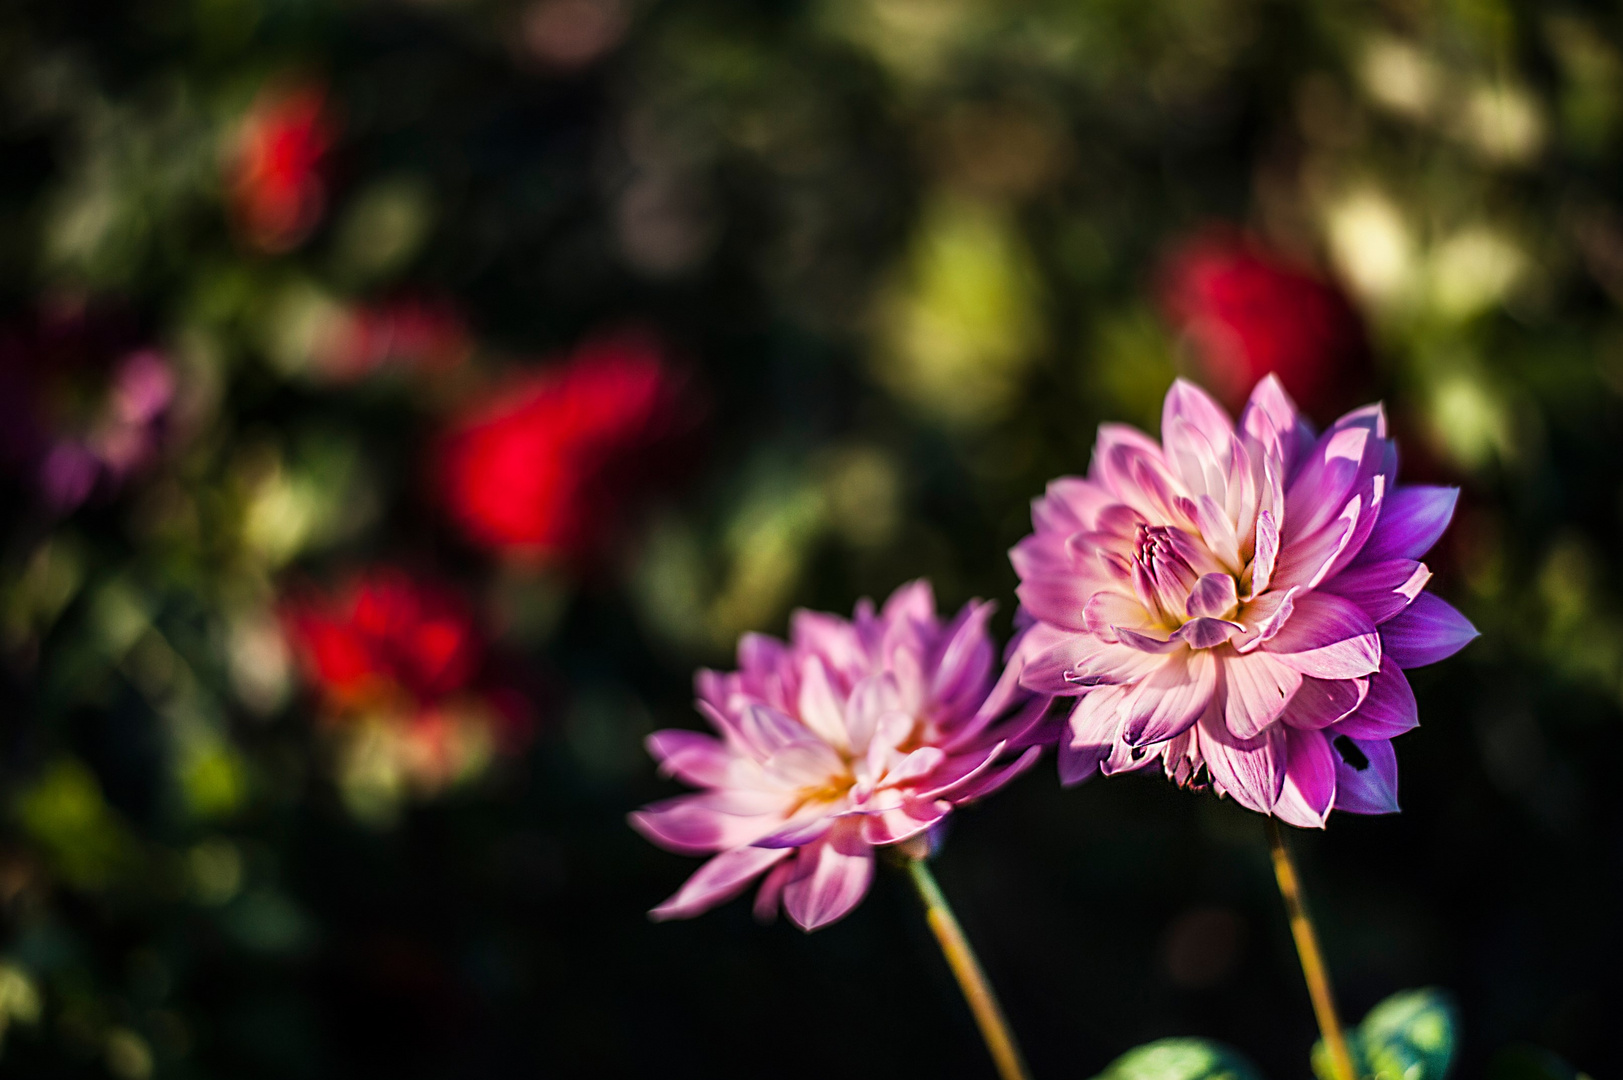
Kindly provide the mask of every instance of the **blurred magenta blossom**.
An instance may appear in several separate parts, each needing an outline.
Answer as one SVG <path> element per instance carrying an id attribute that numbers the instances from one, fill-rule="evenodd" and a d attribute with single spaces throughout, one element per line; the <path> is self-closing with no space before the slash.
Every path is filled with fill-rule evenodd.
<path id="1" fill-rule="evenodd" d="M 539 562 L 589 562 L 598 556 L 627 502 L 660 467 L 650 452 L 692 419 L 682 384 L 657 339 L 638 333 L 624 333 L 587 342 L 566 362 L 480 400 L 455 420 L 440 449 L 437 468 L 442 497 L 456 523 L 473 542 L 507 556 Z"/>
<path id="2" fill-rule="evenodd" d="M 326 209 L 328 193 L 325 171 L 328 154 L 336 138 L 338 124 L 323 87 L 317 83 L 271 84 L 258 95 L 241 124 L 227 162 L 226 179 L 231 215 L 244 238 L 253 246 L 270 253 L 286 252 L 300 245 L 318 225 Z"/>
<path id="3" fill-rule="evenodd" d="M 162 422 L 176 392 L 173 370 L 162 353 L 148 348 L 127 355 L 114 369 L 104 400 L 87 430 L 77 433 L 59 431 L 50 441 L 39 467 L 39 487 L 53 510 L 68 513 L 89 498 L 99 484 L 115 489 L 154 457 L 159 447 Z"/>
<path id="4" fill-rule="evenodd" d="M 28 322 L 8 328 L 0 344 L 0 455 L 32 484 L 52 512 L 66 515 L 97 494 L 112 494 L 154 460 L 162 448 L 178 388 L 173 364 L 163 352 L 149 347 L 129 348 L 135 329 L 107 312 L 92 312 L 70 303 L 60 310 L 45 309 Z"/>
<path id="5" fill-rule="evenodd" d="M 1162 763 L 1167 775 L 1183 786 L 1210 785 L 1244 805 L 1300 826 L 1322 826 L 1332 807 L 1363 814 L 1397 811 L 1397 769 L 1391 739 L 1418 724 L 1416 701 L 1402 669 L 1443 660 L 1477 634 L 1447 603 L 1423 591 L 1431 572 L 1419 561 L 1452 518 L 1457 489 L 1396 484 L 1397 455 L 1379 404 L 1350 412 L 1317 438 L 1274 376 L 1259 382 L 1237 426 L 1206 393 L 1180 379 L 1166 395 L 1160 445 L 1130 426 L 1102 424 L 1088 478 L 1058 478 L 1033 505 L 1034 532 L 1011 551 L 1024 612 L 1035 621 L 1021 643 L 1024 685 L 1036 692 L 1078 696 L 1059 752 L 1064 782 Z"/>
<path id="6" fill-rule="evenodd" d="M 790 642 L 752 633 L 739 642 L 737 673 L 699 672 L 697 706 L 720 737 L 680 729 L 656 732 L 647 743 L 665 772 L 706 790 L 658 802 L 631 816 L 633 827 L 662 847 L 689 854 L 717 853 L 652 915 L 661 919 L 694 916 L 737 894 L 764 873 L 754 911 L 769 919 L 781 903 L 794 923 L 809 931 L 844 917 L 864 897 L 872 877 L 874 848 L 921 837 L 960 804 L 994 791 L 1034 762 L 1040 751 L 1038 730 L 1048 702 L 1020 690 L 1013 668 L 997 679 L 996 651 L 986 625 L 994 605 L 973 601 L 947 624 L 938 618 L 930 584 L 920 581 L 898 588 L 879 613 L 864 599 L 851 619 L 802 610 L 794 616 Z"/>
<path id="7" fill-rule="evenodd" d="M 1162 301 L 1169 318 L 1190 341 L 1198 367 L 1219 398 L 1232 407 L 1240 406 L 1253 385 L 1265 375 L 1275 374 L 1289 393 L 1315 416 L 1345 405 L 1369 373 L 1367 335 L 1362 319 L 1344 293 L 1334 285 L 1231 230 L 1219 228 L 1202 233 L 1175 251 L 1163 268 Z"/>

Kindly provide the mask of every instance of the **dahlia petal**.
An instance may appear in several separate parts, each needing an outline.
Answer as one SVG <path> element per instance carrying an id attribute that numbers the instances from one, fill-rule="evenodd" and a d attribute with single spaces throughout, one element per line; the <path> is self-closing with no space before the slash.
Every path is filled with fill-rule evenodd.
<path id="1" fill-rule="evenodd" d="M 915 782 L 929 775 L 945 761 L 947 756 L 943 750 L 935 746 L 924 746 L 912 751 L 895 767 L 889 770 L 884 781 L 887 786 L 899 786 Z"/>
<path id="2" fill-rule="evenodd" d="M 1272 581 L 1279 551 L 1280 538 L 1274 514 L 1268 510 L 1264 510 L 1258 515 L 1255 537 L 1255 554 L 1252 567 L 1253 575 L 1251 596 L 1259 596 L 1267 591 Z"/>
<path id="3" fill-rule="evenodd" d="M 1270 813 L 1278 800 L 1285 781 L 1287 729 L 1282 725 L 1272 725 L 1254 740 L 1237 740 L 1226 729 L 1222 715 L 1213 709 L 1201 720 L 1198 737 L 1201 754 L 1214 782 L 1238 802 L 1250 809 L 1265 813 Z"/>
<path id="4" fill-rule="evenodd" d="M 659 801 L 629 815 L 629 823 L 648 840 L 669 850 L 687 854 L 703 854 L 751 843 L 781 822 L 785 801 L 781 795 L 753 793 L 754 799 L 737 797 L 731 792 L 706 792 Z"/>
<path id="5" fill-rule="evenodd" d="M 798 702 L 799 719 L 824 742 L 837 748 L 850 749 L 844 710 L 833 689 L 822 660 L 814 655 L 806 658 L 802 665 Z"/>
<path id="6" fill-rule="evenodd" d="M 1007 746 L 1005 742 L 1000 741 L 988 747 L 978 748 L 973 752 L 954 755 L 941 764 L 930 777 L 928 787 L 914 790 L 914 796 L 920 798 L 933 798 L 946 795 L 983 772 L 992 765 Z"/>
<path id="7" fill-rule="evenodd" d="M 1266 651 L 1261 651 L 1245 656 L 1231 656 L 1223 662 L 1226 692 L 1224 719 L 1227 730 L 1239 739 L 1252 739 L 1281 716 L 1302 684 L 1303 676 Z"/>
<path id="8" fill-rule="evenodd" d="M 865 754 L 881 717 L 901 710 L 900 695 L 890 674 L 868 676 L 856 684 L 846 702 L 844 724 L 852 754 Z"/>
<path id="9" fill-rule="evenodd" d="M 1044 496 L 1033 501 L 1033 521 L 1038 530 L 1065 533 L 1092 528 L 1099 512 L 1105 507 L 1117 501 L 1111 493 L 1094 482 L 1078 477 L 1060 477 L 1048 483 Z"/>
<path id="10" fill-rule="evenodd" d="M 1168 654 L 1184 647 L 1183 638 L 1163 638 L 1124 626 L 1113 626 L 1110 633 L 1122 645 L 1139 652 L 1152 655 Z"/>
<path id="11" fill-rule="evenodd" d="M 836 819 L 828 813 L 818 813 L 799 815 L 772 832 L 754 841 L 752 846 L 764 848 L 795 848 L 810 844 L 821 838 L 834 826 Z"/>
<path id="12" fill-rule="evenodd" d="M 981 798 L 994 792 L 1035 764 L 1042 754 L 1042 746 L 1031 746 L 1012 761 L 992 769 L 981 772 L 950 792 L 952 803 L 961 804 Z"/>
<path id="13" fill-rule="evenodd" d="M 1382 653 L 1381 638 L 1368 616 L 1349 600 L 1322 592 L 1308 592 L 1296 596 L 1293 614 L 1264 649 L 1280 661 L 1305 675 L 1331 680 L 1356 678 L 1371 674 L 1378 669 Z"/>
<path id="14" fill-rule="evenodd" d="M 784 860 L 771 868 L 762 881 L 752 906 L 752 913 L 758 922 L 769 923 L 774 919 L 778 911 L 782 889 L 792 875 L 794 869 L 793 860 Z"/>
<path id="15" fill-rule="evenodd" d="M 1232 421 L 1204 392 L 1183 380 L 1178 380 L 1167 394 L 1163 411 L 1162 436 L 1165 459 L 1190 495 L 1213 495 L 1220 501 L 1226 497 L 1229 448 L 1234 441 Z"/>
<path id="16" fill-rule="evenodd" d="M 941 821 L 952 810 L 952 803 L 942 800 L 907 799 L 898 807 L 862 818 L 862 840 L 871 845 L 882 846 L 903 842 L 926 831 Z"/>
<path id="17" fill-rule="evenodd" d="M 1423 593 L 1402 613 L 1383 625 L 1380 630 L 1383 645 L 1400 667 L 1408 668 L 1428 665 L 1450 657 L 1479 635 L 1469 621 L 1449 604 L 1430 593 Z"/>
<path id="18" fill-rule="evenodd" d="M 1075 694 L 1088 686 L 1131 680 L 1153 671 L 1161 663 L 1157 656 L 1125 645 L 1108 643 L 1090 635 L 1068 634 L 1059 641 L 1032 656 L 1022 668 L 1020 679 L 1022 685 L 1036 693 L 1061 696 Z"/>
<path id="19" fill-rule="evenodd" d="M 1022 605 L 1040 620 L 1069 630 L 1087 631 L 1086 607 L 1094 594 L 1093 585 L 1079 574 L 1033 576 L 1023 580 L 1017 588 L 1016 593 Z"/>
<path id="20" fill-rule="evenodd" d="M 801 609 L 791 615 L 791 639 L 796 656 L 811 654 L 820 657 L 833 672 L 851 680 L 866 668 L 867 652 L 857 631 L 849 621 L 826 613 Z M 798 666 L 786 659 L 781 666 L 798 674 Z"/>
<path id="21" fill-rule="evenodd" d="M 1284 786 L 1272 812 L 1287 823 L 1304 828 L 1322 828 L 1336 797 L 1336 768 L 1339 758 L 1322 732 L 1312 730 L 1292 729 L 1287 731 L 1287 761 Z"/>
<path id="22" fill-rule="evenodd" d="M 964 695 L 984 692 L 986 679 L 990 673 L 995 654 L 987 629 L 988 622 L 997 605 L 990 602 L 971 602 L 965 606 L 943 634 L 945 642 L 931 662 L 934 672 L 930 681 L 929 692 L 934 699 L 950 708 Z"/>
<path id="23" fill-rule="evenodd" d="M 1237 567 L 1243 562 L 1240 558 L 1240 537 L 1233 529 L 1233 522 L 1211 495 L 1202 495 L 1195 502 L 1195 523 L 1215 559 L 1226 567 Z"/>
<path id="24" fill-rule="evenodd" d="M 791 920 L 803 930 L 810 931 L 832 923 L 848 914 L 867 892 L 873 873 L 872 847 L 861 839 L 856 826 L 836 830 L 809 847 L 799 849 L 796 859 L 796 871 L 783 888 L 783 905 Z"/>
<path id="25" fill-rule="evenodd" d="M 1141 630 L 1149 625 L 1150 619 L 1142 604 L 1137 598 L 1113 591 L 1101 591 L 1089 598 L 1085 606 L 1083 620 L 1087 631 L 1109 641 L 1115 637 L 1113 630 L 1117 626 Z"/>
<path id="26" fill-rule="evenodd" d="M 1120 687 L 1102 687 L 1091 691 L 1079 698 L 1072 710 L 1065 730 L 1058 742 L 1058 763 L 1061 783 L 1067 786 L 1080 782 L 1091 776 L 1109 756 L 1122 726 L 1121 704 L 1128 691 Z"/>
<path id="27" fill-rule="evenodd" d="M 1422 485 L 1400 485 L 1390 492 L 1373 529 L 1359 556 L 1359 562 L 1375 562 L 1393 559 L 1419 559 L 1434 546 L 1450 522 L 1456 508 L 1459 488 Z"/>
<path id="28" fill-rule="evenodd" d="M 1376 562 L 1361 561 L 1326 581 L 1321 589 L 1349 599 L 1363 609 L 1378 627 L 1404 610 L 1420 595 L 1431 576 L 1429 569 L 1422 563 L 1407 559 L 1396 559 Z"/>
<path id="29" fill-rule="evenodd" d="M 1297 463 L 1313 442 L 1312 430 L 1276 376 L 1270 373 L 1256 385 L 1239 421 L 1239 429 L 1266 448 L 1275 448 L 1281 454 L 1285 475 L 1293 474 Z"/>
<path id="30" fill-rule="evenodd" d="M 1383 659 L 1380 670 L 1370 679 L 1368 695 L 1355 712 L 1337 722 L 1331 730 L 1331 735 L 1345 735 L 1357 739 L 1390 739 L 1419 726 L 1418 705 L 1410 684 L 1395 660 L 1389 655 Z"/>
<path id="31" fill-rule="evenodd" d="M 1234 577 L 1226 573 L 1211 573 L 1199 577 L 1186 602 L 1186 614 L 1191 618 L 1206 616 L 1222 619 L 1238 604 L 1237 586 Z"/>
<path id="32" fill-rule="evenodd" d="M 719 786 L 728 778 L 730 768 L 735 759 L 722 741 L 706 734 L 682 729 L 666 729 L 650 734 L 644 743 L 648 751 L 659 763 L 662 774 L 679 778 L 693 785 L 702 787 Z"/>
<path id="33" fill-rule="evenodd" d="M 778 781 L 787 789 L 823 786 L 829 778 L 844 771 L 845 765 L 839 754 L 825 742 L 809 740 L 784 747 L 763 762 L 763 768 L 768 776 Z"/>
<path id="34" fill-rule="evenodd" d="M 1369 691 L 1370 679 L 1326 680 L 1304 677 L 1301 685 L 1280 718 L 1293 728 L 1322 729 L 1344 719 L 1362 704 Z"/>
<path id="35" fill-rule="evenodd" d="M 1234 433 L 1234 424 L 1226 411 L 1203 389 L 1186 379 L 1180 377 L 1173 382 L 1164 399 L 1162 418 L 1163 441 L 1169 452 L 1176 452 L 1179 448 L 1164 434 L 1180 422 L 1187 425 L 1190 432 L 1199 436 L 1205 446 L 1190 447 L 1191 450 L 1225 446 L 1227 438 Z"/>
<path id="36" fill-rule="evenodd" d="M 1397 759 L 1391 741 L 1350 739 L 1351 748 L 1364 763 L 1361 767 L 1348 760 L 1348 753 L 1338 753 L 1335 809 L 1353 813 L 1377 815 L 1399 812 Z"/>
<path id="37" fill-rule="evenodd" d="M 818 742 L 807 728 L 783 712 L 769 706 L 750 704 L 743 709 L 738 721 L 736 730 L 747 746 L 762 759 L 767 759 L 787 747 Z"/>
<path id="38" fill-rule="evenodd" d="M 1281 547 L 1270 581 L 1273 587 L 1299 586 L 1305 589 L 1312 589 L 1326 577 L 1338 558 L 1347 550 L 1355 528 L 1362 498 L 1355 496 L 1338 517 L 1312 533 L 1282 538 Z"/>
<path id="39" fill-rule="evenodd" d="M 1210 649 L 1228 641 L 1236 634 L 1245 630 L 1241 624 L 1228 620 L 1204 617 L 1189 620 L 1173 634 L 1173 639 L 1197 650 Z"/>
<path id="40" fill-rule="evenodd" d="M 1301 590 L 1298 586 L 1282 591 L 1271 591 L 1247 603 L 1243 616 L 1249 625 L 1235 643 L 1237 650 L 1243 654 L 1251 652 L 1272 640 L 1286 624 L 1294 612 L 1295 598 Z"/>
<path id="41" fill-rule="evenodd" d="M 934 623 L 936 609 L 932 586 L 928 580 L 921 578 L 898 587 L 886 601 L 881 612 L 881 618 L 888 624 L 893 625 L 909 623 Z"/>
<path id="42" fill-rule="evenodd" d="M 788 856 L 791 849 L 772 849 L 741 847 L 720 853 L 700 867 L 673 896 L 650 912 L 650 917 L 657 921 L 695 916 L 737 895 L 757 876 Z"/>
<path id="43" fill-rule="evenodd" d="M 1123 741 L 1132 746 L 1142 746 L 1164 741 L 1182 732 L 1197 720 L 1212 699 L 1217 680 L 1217 662 L 1209 651 L 1189 651 L 1182 654 L 1170 654 L 1157 670 L 1131 687 L 1120 706 L 1124 716 Z"/>

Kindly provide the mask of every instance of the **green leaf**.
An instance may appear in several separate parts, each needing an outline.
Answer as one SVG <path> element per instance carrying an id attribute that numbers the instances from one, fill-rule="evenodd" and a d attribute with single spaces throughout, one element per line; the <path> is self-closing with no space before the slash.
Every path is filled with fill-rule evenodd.
<path id="1" fill-rule="evenodd" d="M 1094 1080 L 1260 1080 L 1260 1076 L 1253 1065 L 1232 1049 L 1206 1040 L 1170 1037 L 1134 1048 L 1116 1059 Z"/>
<path id="2" fill-rule="evenodd" d="M 1348 1033 L 1348 1046 L 1361 1075 L 1366 1080 L 1444 1080 L 1454 1060 L 1458 1026 L 1458 1010 L 1446 992 L 1430 988 L 1394 994 L 1371 1010 L 1357 1030 Z M 1313 1047 L 1312 1064 L 1315 1074 L 1323 1080 L 1334 1080 L 1325 1046 L 1322 1040 Z"/>

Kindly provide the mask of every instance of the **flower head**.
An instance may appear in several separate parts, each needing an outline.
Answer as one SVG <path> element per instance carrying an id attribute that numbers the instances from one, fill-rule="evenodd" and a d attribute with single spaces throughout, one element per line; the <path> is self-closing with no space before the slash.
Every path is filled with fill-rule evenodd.
<path id="1" fill-rule="evenodd" d="M 1363 323 L 1347 297 L 1336 286 L 1224 230 L 1201 234 L 1175 252 L 1166 266 L 1163 299 L 1168 316 L 1192 344 L 1196 363 L 1221 400 L 1239 406 L 1255 382 L 1269 373 L 1277 375 L 1286 389 L 1314 413 L 1341 405 L 1367 367 L 1367 338 Z"/>
<path id="2" fill-rule="evenodd" d="M 268 89 L 255 101 L 243 123 L 229 165 L 227 181 L 232 211 L 242 232 L 253 245 L 267 252 L 285 252 L 299 245 L 318 224 L 326 208 L 327 186 L 324 171 L 326 158 L 335 140 L 337 125 L 328 107 L 326 93 L 319 85 L 307 84 Z"/>
<path id="3" fill-rule="evenodd" d="M 688 854 L 716 853 L 675 895 L 651 913 L 657 918 L 691 917 L 735 895 L 764 873 L 754 910 L 767 919 L 782 905 L 796 924 L 809 931 L 842 918 L 865 896 L 872 875 L 873 849 L 918 837 L 942 821 L 955 806 L 997 789 L 1033 762 L 1041 750 L 1032 744 L 1048 702 L 1021 692 L 1012 673 L 994 682 L 995 651 L 986 626 L 993 605 L 970 602 L 950 623 L 939 620 L 930 586 L 922 580 L 899 588 L 877 614 L 867 600 L 859 604 L 852 620 L 806 610 L 795 614 L 789 643 L 752 633 L 741 640 L 737 673 L 699 672 L 697 705 L 718 735 L 681 730 L 656 731 L 647 744 L 665 772 L 706 790 L 651 805 L 631 817 L 632 825 L 657 845 Z"/>
<path id="4" fill-rule="evenodd" d="M 653 340 L 634 334 L 589 342 L 566 363 L 478 404 L 457 422 L 442 447 L 439 463 L 442 494 L 455 520 L 472 540 L 498 552 L 547 560 L 583 560 L 608 531 L 650 448 L 670 434 L 679 419 L 680 393 L 678 380 Z"/>
<path id="5" fill-rule="evenodd" d="M 1021 682 L 1035 692 L 1078 696 L 1059 753 L 1065 782 L 1160 762 L 1180 785 L 1208 784 L 1246 806 L 1301 826 L 1321 826 L 1332 807 L 1365 814 L 1396 811 L 1396 762 L 1390 740 L 1418 724 L 1415 699 L 1402 670 L 1448 657 L 1476 635 L 1469 623 L 1445 602 L 1423 591 L 1430 573 L 1419 559 L 1439 538 L 1455 509 L 1456 489 L 1396 484 L 1396 452 L 1380 405 L 1355 410 L 1316 438 L 1274 377 L 1259 382 L 1237 425 L 1205 392 L 1181 380 L 1167 393 L 1160 444 L 1128 426 L 1102 425 L 1088 477 L 1056 479 L 1032 507 L 1035 530 L 1011 552 L 1024 612 L 1034 622 L 1021 642 Z"/>

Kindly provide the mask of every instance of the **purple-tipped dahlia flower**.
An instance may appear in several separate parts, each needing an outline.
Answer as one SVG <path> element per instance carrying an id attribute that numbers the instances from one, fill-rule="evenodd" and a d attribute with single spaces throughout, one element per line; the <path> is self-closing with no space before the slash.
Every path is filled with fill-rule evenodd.
<path id="1" fill-rule="evenodd" d="M 780 902 L 794 923 L 809 931 L 843 918 L 863 897 L 872 878 L 874 848 L 908 841 L 937 825 L 959 804 L 992 792 L 1033 763 L 1040 753 L 1038 729 L 1049 700 L 1020 690 L 1016 665 L 994 681 L 995 650 L 986 625 L 994 605 L 972 601 L 948 624 L 938 619 L 930 584 L 920 581 L 898 588 L 879 613 L 864 599 L 851 620 L 806 610 L 794 614 L 790 642 L 752 633 L 740 639 L 737 673 L 698 672 L 696 705 L 720 737 L 682 729 L 655 732 L 647 745 L 664 772 L 706 789 L 653 804 L 631 815 L 631 824 L 653 843 L 687 854 L 717 853 L 651 915 L 658 919 L 692 917 L 730 898 L 765 874 L 754 905 L 757 916 L 770 919 Z"/>
<path id="2" fill-rule="evenodd" d="M 1396 760 L 1390 739 L 1418 725 L 1415 697 L 1402 670 L 1451 656 L 1477 634 L 1447 603 L 1423 591 L 1430 573 L 1419 560 L 1441 535 L 1453 514 L 1457 489 L 1396 484 L 1397 453 L 1379 404 L 1348 413 L 1317 438 L 1274 376 L 1258 383 L 1237 425 L 1205 392 L 1180 379 L 1165 398 L 1160 445 L 1130 426 L 1101 425 L 1088 478 L 1056 479 L 1033 505 L 1034 532 L 1011 551 L 1028 630 L 1021 643 L 1023 685 L 1042 694 L 1078 696 L 1059 747 L 1061 778 L 1066 783 L 1161 762 L 1168 776 L 1184 786 L 1207 784 L 1250 808 L 1301 826 L 1322 826 L 1332 807 L 1363 814 L 1397 811 Z"/>

